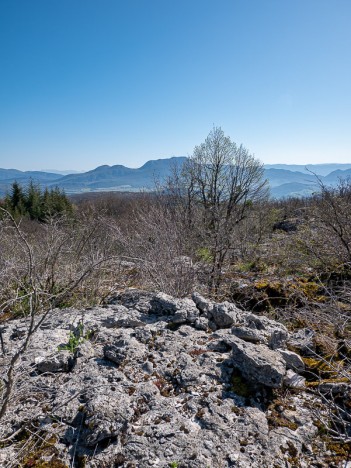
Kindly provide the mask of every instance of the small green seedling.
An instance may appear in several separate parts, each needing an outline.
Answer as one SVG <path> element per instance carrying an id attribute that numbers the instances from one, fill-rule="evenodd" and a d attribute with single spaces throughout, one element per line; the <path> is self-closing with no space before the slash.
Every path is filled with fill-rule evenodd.
<path id="1" fill-rule="evenodd" d="M 86 340 L 88 340 L 92 335 L 92 331 L 88 330 L 84 336 L 84 327 L 83 323 L 79 323 L 78 327 L 77 328 L 77 332 L 75 333 L 72 331 L 70 332 L 67 344 L 58 346 L 58 350 L 67 350 L 74 354 L 78 346 Z"/>

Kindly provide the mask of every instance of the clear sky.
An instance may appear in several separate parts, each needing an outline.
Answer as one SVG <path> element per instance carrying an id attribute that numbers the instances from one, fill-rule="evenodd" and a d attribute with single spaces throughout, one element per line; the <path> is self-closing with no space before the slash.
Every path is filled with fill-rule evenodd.
<path id="1" fill-rule="evenodd" d="M 190 155 L 195 145 L 201 143 L 214 125 L 219 126 L 238 143 L 242 143 L 264 163 L 296 163 L 351 162 L 351 0 L 0 0 L 0 167 L 23 169 L 66 169 L 87 170 L 103 164 L 122 164 L 136 168 L 148 160 L 181 155 Z"/>

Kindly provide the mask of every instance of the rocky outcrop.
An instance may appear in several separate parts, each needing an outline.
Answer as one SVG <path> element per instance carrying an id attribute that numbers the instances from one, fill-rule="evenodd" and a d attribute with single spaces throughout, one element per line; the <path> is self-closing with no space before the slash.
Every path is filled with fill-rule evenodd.
<path id="1" fill-rule="evenodd" d="M 271 350 L 266 346 L 260 344 L 258 345 L 246 342 L 234 336 L 224 338 L 225 343 L 232 347 L 232 359 L 234 367 L 240 371 L 244 377 L 253 382 L 256 382 L 271 388 L 278 388 L 282 387 L 283 380 L 286 373 L 286 367 L 285 362 L 279 353 Z"/>
<path id="2" fill-rule="evenodd" d="M 304 368 L 298 355 L 286 349 L 286 343 L 289 338 L 286 328 L 277 322 L 243 311 L 229 303 L 215 304 L 195 293 L 191 299 L 175 299 L 164 294 L 156 294 L 135 290 L 129 290 L 111 299 L 108 305 L 79 311 L 71 309 L 53 311 L 34 337 L 31 346 L 23 357 L 16 386 L 7 414 L 2 423 L 0 438 L 9 440 L 0 445 L 0 466 L 18 466 L 24 459 L 29 467 L 42 456 L 47 466 L 126 467 L 165 467 L 174 466 L 191 468 L 216 467 L 314 467 L 315 456 L 305 448 L 318 431 L 311 416 L 311 396 L 301 391 L 304 381 L 299 374 Z M 3 334 L 4 344 L 7 351 L 0 364 L 6 366 L 26 333 L 15 332 L 26 328 L 26 319 L 8 322 Z M 280 410 L 278 422 L 273 424 L 269 408 L 275 392 L 288 386 L 299 389 L 300 394 L 291 396 L 292 401 Z M 299 338 L 293 337 L 294 348 L 298 348 Z"/>

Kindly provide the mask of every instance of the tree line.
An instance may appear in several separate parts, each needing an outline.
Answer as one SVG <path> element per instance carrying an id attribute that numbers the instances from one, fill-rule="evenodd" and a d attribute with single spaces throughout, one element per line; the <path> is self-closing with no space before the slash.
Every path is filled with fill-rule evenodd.
<path id="1" fill-rule="evenodd" d="M 10 192 L 6 196 L 3 203 L 3 207 L 16 219 L 21 217 L 25 217 L 42 222 L 45 222 L 49 217 L 66 214 L 72 214 L 73 208 L 72 204 L 64 192 L 57 187 L 50 189 L 46 188 L 42 190 L 39 185 L 31 181 L 26 188 L 22 186 L 16 181 L 12 184 Z"/>

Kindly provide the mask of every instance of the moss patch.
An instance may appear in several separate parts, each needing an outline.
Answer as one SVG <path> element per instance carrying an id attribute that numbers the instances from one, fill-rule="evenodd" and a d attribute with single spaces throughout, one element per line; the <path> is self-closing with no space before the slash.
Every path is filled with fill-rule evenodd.
<path id="1" fill-rule="evenodd" d="M 56 446 L 57 440 L 56 436 L 52 435 L 48 438 L 38 447 L 29 452 L 23 460 L 22 464 L 23 468 L 68 468 L 67 464 L 60 460 L 60 454 Z"/>
<path id="2" fill-rule="evenodd" d="M 327 361 L 319 359 L 313 358 L 303 358 L 306 367 L 305 376 L 308 381 L 314 381 L 322 379 L 337 379 L 340 371 L 343 366 L 343 361 L 325 362 Z"/>
<path id="3" fill-rule="evenodd" d="M 331 383 L 350 383 L 350 379 L 349 379 L 345 377 L 342 377 L 340 378 L 322 379 L 315 381 L 306 382 L 306 386 L 310 388 L 315 388 L 322 384 Z"/>

